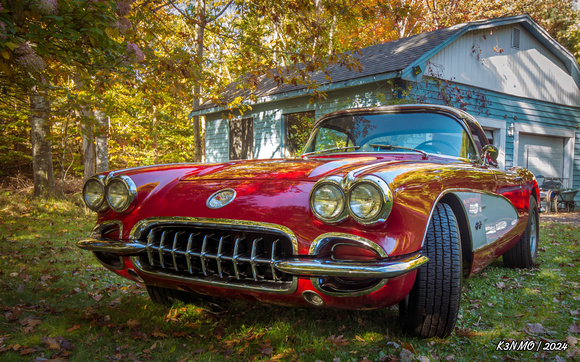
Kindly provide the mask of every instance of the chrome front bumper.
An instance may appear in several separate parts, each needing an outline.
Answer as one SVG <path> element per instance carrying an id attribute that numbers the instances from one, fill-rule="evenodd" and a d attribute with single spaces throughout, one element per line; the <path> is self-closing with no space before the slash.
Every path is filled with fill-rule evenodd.
<path id="1" fill-rule="evenodd" d="M 350 278 L 375 278 L 384 279 L 391 278 L 411 272 L 427 262 L 428 258 L 417 252 L 404 257 L 390 258 L 384 258 L 378 261 L 369 262 L 332 260 L 327 258 L 321 259 L 315 256 L 287 258 L 270 261 L 272 267 L 281 272 L 293 275 L 312 277 L 320 277 L 324 276 Z M 90 237 L 77 242 L 77 247 L 86 250 L 96 252 L 104 252 L 124 256 L 135 256 L 147 252 L 147 246 L 137 242 L 124 242 L 116 240 L 96 238 Z"/>

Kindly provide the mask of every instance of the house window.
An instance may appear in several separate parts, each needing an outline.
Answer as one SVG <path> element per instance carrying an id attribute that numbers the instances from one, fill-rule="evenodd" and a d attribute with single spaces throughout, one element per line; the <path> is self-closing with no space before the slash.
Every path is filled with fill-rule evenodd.
<path id="1" fill-rule="evenodd" d="M 495 136 L 496 130 L 492 129 L 484 128 L 484 132 L 490 144 L 494 145 L 498 146 L 497 145 L 495 142 Z"/>
<path id="2" fill-rule="evenodd" d="M 234 160 L 253 159 L 253 118 L 244 118 L 242 119 L 233 119 L 229 121 L 229 160 Z"/>
<path id="3" fill-rule="evenodd" d="M 303 149 L 310 134 L 315 118 L 315 111 L 308 111 L 306 112 L 301 112 L 286 114 L 284 116 L 285 139 L 286 151 L 287 155 L 293 157 L 298 156 Z"/>
<path id="4" fill-rule="evenodd" d="M 511 43 L 512 48 L 516 49 L 520 49 L 520 29 L 516 28 L 513 28 L 512 31 L 512 45 Z"/>

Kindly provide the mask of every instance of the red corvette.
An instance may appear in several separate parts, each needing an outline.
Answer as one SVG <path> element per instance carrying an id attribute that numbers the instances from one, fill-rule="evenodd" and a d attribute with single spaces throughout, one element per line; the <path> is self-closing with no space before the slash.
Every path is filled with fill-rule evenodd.
<path id="1" fill-rule="evenodd" d="M 82 195 L 87 206 L 98 213 L 98 221 L 91 235 L 76 245 L 91 252 L 108 269 L 128 279 L 144 283 L 153 302 L 169 304 L 176 300 L 193 301 L 196 294 L 233 298 L 242 298 L 286 305 L 362 309 L 384 308 L 398 303 L 403 329 L 420 337 L 447 336 L 453 331 L 460 303 L 462 277 L 477 272 L 501 255 L 507 267 L 528 268 L 535 263 L 539 242 L 538 185 L 532 173 L 518 166 L 503 172 L 496 167 L 498 151 L 487 139 L 475 119 L 463 111 L 442 106 L 414 105 L 341 110 L 327 115 L 316 122 L 301 159 L 281 159 L 240 161 L 217 164 L 179 164 L 150 166 L 103 173 L 87 180 Z"/>

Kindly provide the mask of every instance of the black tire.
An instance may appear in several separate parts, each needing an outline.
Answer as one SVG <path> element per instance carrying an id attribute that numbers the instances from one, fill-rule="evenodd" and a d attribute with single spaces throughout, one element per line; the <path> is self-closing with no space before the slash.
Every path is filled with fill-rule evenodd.
<path id="1" fill-rule="evenodd" d="M 525 232 L 515 246 L 503 254 L 503 261 L 505 266 L 511 268 L 532 268 L 536 262 L 539 240 L 539 216 L 537 204 L 535 199 L 532 195 L 529 202 L 529 216 Z"/>
<path id="2" fill-rule="evenodd" d="M 415 282 L 409 294 L 399 305 L 400 322 L 403 329 L 414 336 L 425 338 L 436 337 L 444 337 L 450 335 L 454 329 L 459 309 L 461 294 L 462 266 L 462 257 L 460 235 L 456 218 L 450 206 L 446 204 L 438 204 L 435 208 L 432 219 L 429 224 L 423 248 L 424 255 L 428 257 L 429 261 L 418 269 Z"/>
<path id="3" fill-rule="evenodd" d="M 154 303 L 163 305 L 167 306 L 171 306 L 175 303 L 179 301 L 186 303 L 193 303 L 195 300 L 195 296 L 194 294 L 178 290 L 146 285 L 147 291 L 151 299 Z"/>

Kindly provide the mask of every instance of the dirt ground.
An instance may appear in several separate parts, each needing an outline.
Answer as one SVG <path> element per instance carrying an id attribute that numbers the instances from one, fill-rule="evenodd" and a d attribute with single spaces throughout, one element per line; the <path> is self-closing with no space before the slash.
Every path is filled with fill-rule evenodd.
<path id="1" fill-rule="evenodd" d="M 554 222 L 575 225 L 580 227 L 580 210 L 575 210 L 577 211 L 569 212 L 561 211 L 556 214 L 552 213 L 548 214 L 544 213 L 540 213 L 540 222 L 546 222 L 550 223 Z"/>

